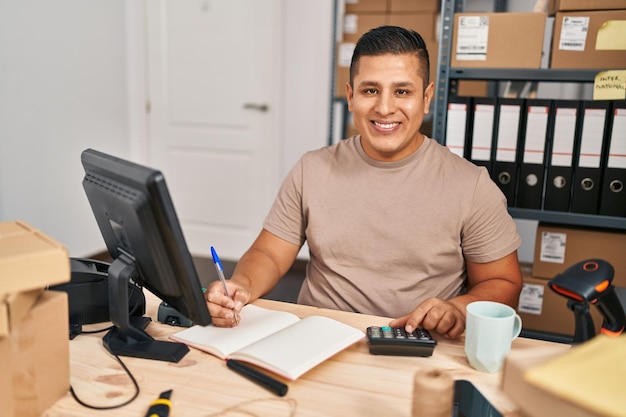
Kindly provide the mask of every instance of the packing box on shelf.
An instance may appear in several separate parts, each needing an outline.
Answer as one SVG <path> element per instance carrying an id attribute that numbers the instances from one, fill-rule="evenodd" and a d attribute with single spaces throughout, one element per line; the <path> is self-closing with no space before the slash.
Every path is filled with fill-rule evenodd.
<path id="1" fill-rule="evenodd" d="M 551 51 L 550 68 L 577 69 L 585 68 L 592 69 L 626 69 L 626 9 L 620 10 L 561 12 L 556 13 Z"/>
<path id="2" fill-rule="evenodd" d="M 402 13 L 404 14 L 388 15 L 386 22 L 388 25 L 399 26 L 416 31 L 422 36 L 430 50 L 433 43 L 437 48 L 438 46 L 436 39 L 437 21 L 438 15 L 434 13 Z"/>
<path id="3" fill-rule="evenodd" d="M 613 285 L 620 287 L 626 287 L 626 233 L 619 231 L 599 230 L 579 227 L 552 225 L 541 223 L 537 227 L 532 275 L 536 278 L 550 279 L 574 264 L 587 259 L 596 258 L 602 259 L 610 263 L 615 269 Z"/>
<path id="4" fill-rule="evenodd" d="M 521 13 L 458 13 L 454 15 L 454 25 L 451 56 L 451 67 L 508 68 L 540 68 L 546 20 L 546 14 L 537 12 Z"/>
<path id="5" fill-rule="evenodd" d="M 0 222 L 0 298 L 6 293 L 26 291 L 45 287 L 49 285 L 64 283 L 70 281 L 70 265 L 68 253 L 65 247 L 40 231 L 20 221 L 13 222 Z"/>
<path id="6" fill-rule="evenodd" d="M 567 299 L 551 290 L 547 285 L 548 280 L 541 278 L 534 278 L 525 273 L 523 287 L 518 306 L 517 311 L 521 318 L 524 329 L 544 333 L 573 337 L 575 332 L 575 319 L 574 312 L 567 307 Z M 590 313 L 595 326 L 596 334 L 600 332 L 602 321 L 602 317 L 597 308 L 591 306 Z"/>
<path id="7" fill-rule="evenodd" d="M 626 0 L 551 0 L 548 4 L 548 14 L 552 16 L 557 12 L 562 11 L 582 11 L 601 10 L 622 9 L 626 9 Z"/>
<path id="8" fill-rule="evenodd" d="M 377 13 L 386 13 L 389 8 L 389 0 L 345 0 L 345 13 L 366 13 L 370 12 Z"/>
<path id="9" fill-rule="evenodd" d="M 352 43 L 356 43 L 362 35 L 371 29 L 380 26 L 385 25 L 387 21 L 387 14 L 350 14 L 344 14 L 344 20 L 342 38 L 342 42 Z"/>
<path id="10" fill-rule="evenodd" d="M 2 384 L 3 414 L 10 417 L 37 417 L 68 392 L 70 383 L 69 360 L 69 330 L 67 293 L 54 291 L 34 290 L 38 297 L 19 320 L 12 320 L 10 335 L 0 337 L 0 351 L 3 363 L 2 376 L 11 382 L 7 385 Z M 12 301 L 12 307 L 26 307 L 33 301 L 33 297 L 27 297 Z M 26 306 L 17 305 L 24 302 Z"/>
<path id="11" fill-rule="evenodd" d="M 440 4 L 440 0 L 389 0 L 389 12 L 392 13 L 417 12 L 438 12 Z"/>

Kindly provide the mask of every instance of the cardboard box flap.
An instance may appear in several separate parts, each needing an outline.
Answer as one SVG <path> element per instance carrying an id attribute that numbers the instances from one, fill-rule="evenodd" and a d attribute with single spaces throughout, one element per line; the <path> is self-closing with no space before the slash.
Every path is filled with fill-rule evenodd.
<path id="1" fill-rule="evenodd" d="M 23 320 L 28 316 L 42 294 L 44 290 L 42 288 L 28 291 L 16 293 L 12 293 L 7 296 L 5 303 L 7 307 L 8 317 L 8 326 L 9 332 L 13 329 Z"/>
<path id="2" fill-rule="evenodd" d="M 15 222 L 0 222 L 0 298 L 3 294 L 44 288 L 50 285 L 63 283 L 70 281 L 70 265 L 68 253 L 65 247 L 40 231 L 23 222 L 17 221 Z"/>
<path id="3" fill-rule="evenodd" d="M 18 222 L 0 222 L 0 240 L 4 238 L 10 237 L 14 235 L 20 235 L 28 233 L 28 228 L 22 222 L 16 221 Z"/>
<path id="4" fill-rule="evenodd" d="M 537 387 L 527 382 L 523 376 L 525 371 L 532 367 L 561 356 L 567 352 L 569 345 L 561 345 L 564 349 L 560 351 L 554 349 L 554 346 L 536 348 L 511 352 L 506 359 L 502 375 L 501 387 L 503 392 L 516 404 L 520 411 L 519 415 L 527 417 L 563 416 L 574 417 L 593 417 L 594 415 Z"/>
<path id="5" fill-rule="evenodd" d="M 598 415 L 609 416 L 621 416 L 626 408 L 626 397 L 623 392 L 624 380 L 626 373 L 626 361 L 623 356 L 626 351 L 626 337 L 611 337 L 604 335 L 600 335 L 584 343 L 574 347 L 567 353 L 526 370 L 524 374 L 524 379 L 533 385 L 585 410 Z"/>

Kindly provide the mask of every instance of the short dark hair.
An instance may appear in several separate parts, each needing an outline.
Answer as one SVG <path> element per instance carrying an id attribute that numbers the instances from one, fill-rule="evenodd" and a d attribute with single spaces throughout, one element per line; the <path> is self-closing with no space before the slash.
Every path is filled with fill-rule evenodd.
<path id="1" fill-rule="evenodd" d="M 397 55 L 414 53 L 420 62 L 420 75 L 424 81 L 424 88 L 429 84 L 429 56 L 426 45 L 422 37 L 415 31 L 395 26 L 381 26 L 370 30 L 363 35 L 357 42 L 352 56 L 350 68 L 350 85 L 354 88 L 353 81 L 358 69 L 359 61 L 362 56 L 377 56 L 387 54 L 392 54 Z"/>

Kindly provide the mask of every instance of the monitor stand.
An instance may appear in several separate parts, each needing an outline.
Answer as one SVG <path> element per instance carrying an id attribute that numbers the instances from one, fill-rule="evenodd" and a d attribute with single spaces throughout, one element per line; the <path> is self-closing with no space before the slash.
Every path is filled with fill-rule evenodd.
<path id="1" fill-rule="evenodd" d="M 122 253 L 111 264 L 108 271 L 109 291 L 109 306 L 110 318 L 113 323 L 113 327 L 103 338 L 103 343 L 106 349 L 114 355 L 127 356 L 173 362 L 178 362 L 189 352 L 189 348 L 184 344 L 173 342 L 156 340 L 143 330 L 152 320 L 148 317 L 134 317 L 130 318 L 128 308 L 128 291 L 130 280 L 136 280 L 138 274 L 134 259 Z"/>

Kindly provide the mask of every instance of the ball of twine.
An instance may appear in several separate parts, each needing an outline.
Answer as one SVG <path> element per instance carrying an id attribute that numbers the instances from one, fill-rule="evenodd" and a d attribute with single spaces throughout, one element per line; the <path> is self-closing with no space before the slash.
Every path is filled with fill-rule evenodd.
<path id="1" fill-rule="evenodd" d="M 451 375 L 442 369 L 424 369 L 416 372 L 414 376 L 414 388 L 412 406 L 412 417 L 450 417 L 452 413 L 454 393 L 454 381 Z"/>

